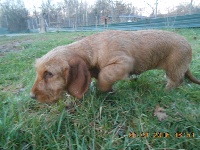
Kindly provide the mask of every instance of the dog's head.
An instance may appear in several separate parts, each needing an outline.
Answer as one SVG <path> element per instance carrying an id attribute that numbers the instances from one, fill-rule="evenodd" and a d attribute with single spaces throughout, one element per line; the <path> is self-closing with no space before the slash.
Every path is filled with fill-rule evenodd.
<path id="1" fill-rule="evenodd" d="M 43 56 L 43 57 L 36 60 L 36 72 L 37 74 L 35 82 L 31 90 L 31 97 L 40 101 L 41 102 L 50 103 L 54 102 L 58 100 L 67 92 L 71 95 L 79 99 L 81 99 L 88 89 L 91 81 L 91 76 L 89 71 L 87 65 L 84 60 L 77 56 L 71 57 L 70 59 L 62 58 L 65 56 L 52 56 L 54 57 Z"/>

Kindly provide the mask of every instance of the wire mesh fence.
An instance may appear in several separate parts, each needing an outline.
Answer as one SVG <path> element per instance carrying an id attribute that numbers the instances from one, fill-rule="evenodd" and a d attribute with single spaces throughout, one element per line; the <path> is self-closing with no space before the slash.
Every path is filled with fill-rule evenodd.
<path id="1" fill-rule="evenodd" d="M 135 22 L 129 22 L 113 24 L 104 25 L 106 24 L 95 26 L 97 25 L 90 26 L 78 27 L 77 30 L 101 30 L 108 29 L 127 30 L 135 30 L 148 29 L 152 29 L 171 28 L 189 28 L 200 27 L 200 14 L 194 14 L 192 15 L 176 16 L 170 17 L 156 18 L 144 18 L 139 20 Z M 75 29 L 70 29 L 73 30 Z"/>
<path id="2" fill-rule="evenodd" d="M 134 21 L 128 21 L 121 23 L 113 23 L 110 21 L 104 20 L 98 21 L 94 21 L 93 25 L 78 25 L 74 23 L 69 28 L 68 23 L 63 17 L 62 22 L 61 21 L 49 22 L 51 21 L 45 19 L 45 25 L 47 29 L 48 32 L 65 31 L 91 31 L 98 30 L 96 31 L 107 30 L 131 30 L 152 29 L 173 28 L 189 28 L 200 27 L 200 13 L 198 14 L 187 15 L 179 16 L 175 16 L 165 17 L 155 18 L 147 17 L 135 18 L 131 19 Z M 23 32 L 40 32 L 40 22 L 39 18 L 35 17 L 37 18 L 32 18 L 27 20 L 27 23 L 29 30 Z M 7 34 L 9 33 L 6 28 L 0 28 L 0 34 Z"/>

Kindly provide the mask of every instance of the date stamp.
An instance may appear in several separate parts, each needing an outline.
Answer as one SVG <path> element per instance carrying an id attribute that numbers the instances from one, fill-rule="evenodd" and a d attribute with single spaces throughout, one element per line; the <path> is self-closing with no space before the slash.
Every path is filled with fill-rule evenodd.
<path id="1" fill-rule="evenodd" d="M 185 132 L 186 133 L 182 132 L 177 132 L 173 134 L 171 134 L 167 132 L 155 132 L 151 134 L 148 132 L 143 133 L 142 131 L 142 133 L 130 132 L 128 137 L 131 138 L 140 138 L 138 137 L 145 138 L 150 138 L 148 137 L 157 138 L 168 138 L 172 137 L 179 138 L 194 138 L 195 136 L 194 132 L 189 133 Z"/>

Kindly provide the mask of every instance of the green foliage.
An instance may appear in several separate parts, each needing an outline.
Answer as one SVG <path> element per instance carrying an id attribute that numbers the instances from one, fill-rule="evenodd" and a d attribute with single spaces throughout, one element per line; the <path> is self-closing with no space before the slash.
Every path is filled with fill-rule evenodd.
<path id="1" fill-rule="evenodd" d="M 11 49 L 11 52 L 1 53 L 0 60 L 0 149 L 6 150 L 12 149 L 37 150 L 48 149 L 52 150 L 59 149 L 134 149 L 190 149 L 192 150 L 200 148 L 200 91 L 200 86 L 185 80 L 184 84 L 178 88 L 168 93 L 164 89 L 166 82 L 163 71 L 152 70 L 143 74 L 135 81 L 126 80 L 118 82 L 114 85 L 115 94 L 101 94 L 93 84 L 90 89 L 83 99 L 81 105 L 75 105 L 75 112 L 68 112 L 65 107 L 69 100 L 74 101 L 71 96 L 66 100 L 60 100 L 58 103 L 51 105 L 42 104 L 29 98 L 29 92 L 33 83 L 35 78 L 34 61 L 36 58 L 40 57 L 56 46 L 70 43 L 84 36 L 93 34 L 89 32 L 61 32 L 59 33 L 31 34 L 27 36 L 15 37 L 0 37 L 0 46 L 7 46 L 15 41 L 19 43 L 19 51 Z M 177 30 L 174 31 L 186 37 L 192 45 L 193 51 L 193 60 L 191 66 L 191 70 L 196 77 L 200 79 L 200 29 L 185 29 Z M 158 105 L 164 108 L 168 116 L 166 120 L 160 122 L 154 115 L 154 110 Z M 137 138 L 129 137 L 130 133 L 137 133 Z M 183 137 L 179 137 L 181 132 L 183 133 Z M 171 137 L 165 137 L 168 133 Z"/>

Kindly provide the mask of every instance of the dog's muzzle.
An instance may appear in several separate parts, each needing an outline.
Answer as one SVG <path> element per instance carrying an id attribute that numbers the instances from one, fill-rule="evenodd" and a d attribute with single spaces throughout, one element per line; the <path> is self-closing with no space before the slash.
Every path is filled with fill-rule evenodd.
<path id="1" fill-rule="evenodd" d="M 31 98 L 33 99 L 37 99 L 36 95 L 35 94 L 31 92 L 30 95 Z"/>

